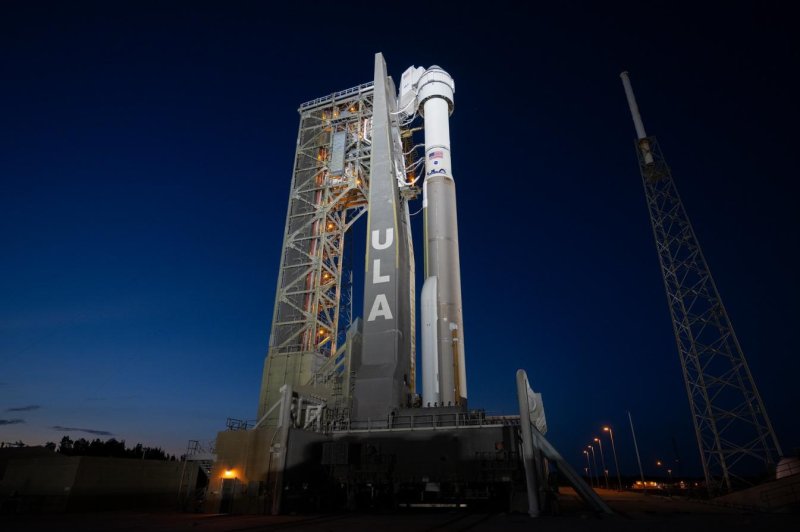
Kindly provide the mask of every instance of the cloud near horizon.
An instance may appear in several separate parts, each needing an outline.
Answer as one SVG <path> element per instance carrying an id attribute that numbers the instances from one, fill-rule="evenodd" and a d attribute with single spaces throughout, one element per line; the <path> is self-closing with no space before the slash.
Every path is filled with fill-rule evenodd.
<path id="1" fill-rule="evenodd" d="M 83 432 L 95 435 L 112 436 L 114 433 L 107 431 L 103 430 L 82 428 L 72 427 L 56 426 L 52 426 L 51 429 L 67 432 Z"/>
<path id="2" fill-rule="evenodd" d="M 0 419 L 0 426 L 5 425 L 10 425 L 21 424 L 26 423 L 24 419 L 15 418 L 17 419 Z"/>
<path id="3" fill-rule="evenodd" d="M 25 405 L 27 406 L 15 407 L 8 408 L 7 407 L 6 412 L 21 412 L 28 411 L 37 410 L 41 408 L 41 405 Z"/>

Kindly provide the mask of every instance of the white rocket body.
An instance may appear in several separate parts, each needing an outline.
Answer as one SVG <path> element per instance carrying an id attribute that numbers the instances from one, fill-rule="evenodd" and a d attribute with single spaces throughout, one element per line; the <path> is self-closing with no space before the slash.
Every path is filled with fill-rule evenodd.
<path id="1" fill-rule="evenodd" d="M 426 69 L 411 67 L 402 76 L 398 108 L 409 116 L 415 108 L 424 116 L 425 150 L 425 175 L 423 185 L 423 207 L 425 222 L 425 282 L 421 296 L 423 389 L 422 394 L 423 406 L 463 404 L 467 398 L 457 221 L 455 187 L 451 169 L 449 118 L 453 108 L 454 81 L 447 72 L 436 66 Z"/>

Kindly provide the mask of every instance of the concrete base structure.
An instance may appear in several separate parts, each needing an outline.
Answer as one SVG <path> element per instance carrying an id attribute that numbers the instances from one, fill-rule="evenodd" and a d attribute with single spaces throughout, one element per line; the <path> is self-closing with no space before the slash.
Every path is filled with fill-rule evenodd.
<path id="1" fill-rule="evenodd" d="M 767 482 L 739 491 L 712 499 L 715 504 L 754 511 L 767 512 L 791 512 L 796 513 L 800 512 L 800 473 L 795 475 Z"/>
<path id="2" fill-rule="evenodd" d="M 265 427 L 260 429 L 219 432 L 216 441 L 216 460 L 212 469 L 207 495 L 205 510 L 214 513 L 270 513 L 271 490 L 267 486 L 271 456 L 270 448 L 278 430 L 273 427 Z M 264 452 L 250 452 L 259 448 Z"/>
<path id="3" fill-rule="evenodd" d="M 281 494 L 288 481 L 284 476 L 292 477 L 296 481 L 305 482 L 299 472 L 317 475 L 322 449 L 314 449 L 313 444 L 330 440 L 325 434 L 290 428 L 284 438 L 280 429 L 271 426 L 250 430 L 238 430 L 219 433 L 216 442 L 217 459 L 211 472 L 205 507 L 206 511 L 214 513 L 247 513 L 254 514 L 281 513 Z"/>
<path id="4" fill-rule="evenodd" d="M 516 419 L 487 419 L 480 411 L 470 412 L 454 408 L 402 409 L 395 417 L 395 428 L 334 431 L 326 434 L 292 428 L 288 431 L 285 469 L 279 470 L 281 446 L 275 447 L 280 435 L 273 428 L 222 432 L 217 439 L 217 460 L 210 484 L 206 510 L 217 513 L 279 513 L 310 512 L 338 509 L 361 509 L 424 505 L 494 505 L 506 511 L 512 508 L 512 500 L 524 506 L 524 498 L 514 497 L 525 492 L 524 474 L 519 456 Z M 274 497 L 278 492 L 281 497 L 276 506 Z M 265 449 L 262 454 L 251 449 Z"/>
<path id="5" fill-rule="evenodd" d="M 510 511 L 515 494 L 525 493 L 524 478 L 517 446 L 516 427 L 499 425 L 487 426 L 474 425 L 458 427 L 430 427 L 394 429 L 372 432 L 363 431 L 333 433 L 332 441 L 323 448 L 323 462 L 327 469 L 328 492 L 340 506 L 353 510 L 360 508 L 429 507 L 444 505 L 476 507 L 492 506 L 504 511 Z"/>
<path id="6" fill-rule="evenodd" d="M 192 501 L 201 470 L 195 462 L 185 462 L 80 456 L 66 456 L 42 449 L 42 453 L 12 453 L 23 449 L 4 449 L 0 461 L 0 490 L 1 512 L 6 514 L 21 513 L 77 512 L 132 509 L 141 510 L 160 510 L 193 509 Z"/>

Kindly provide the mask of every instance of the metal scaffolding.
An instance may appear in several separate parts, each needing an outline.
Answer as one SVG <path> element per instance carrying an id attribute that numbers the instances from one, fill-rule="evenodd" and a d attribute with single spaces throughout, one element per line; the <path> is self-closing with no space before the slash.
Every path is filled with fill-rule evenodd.
<path id="1" fill-rule="evenodd" d="M 278 279 L 269 348 L 263 374 L 258 415 L 260 419 L 279 398 L 281 385 L 289 384 L 295 387 L 308 384 L 320 368 L 337 352 L 338 344 L 350 323 L 351 313 L 342 307 L 343 299 L 349 306 L 349 299 L 342 294 L 348 273 L 343 268 L 346 233 L 366 211 L 370 170 L 373 83 L 368 83 L 302 104 L 299 109 L 300 122 Z"/>
<path id="2" fill-rule="evenodd" d="M 733 328 L 667 165 L 655 137 L 642 135 L 636 143 L 636 150 L 679 354 L 706 482 L 710 492 L 729 491 L 748 483 L 747 477 L 774 465 L 781 454 L 781 449 Z"/>

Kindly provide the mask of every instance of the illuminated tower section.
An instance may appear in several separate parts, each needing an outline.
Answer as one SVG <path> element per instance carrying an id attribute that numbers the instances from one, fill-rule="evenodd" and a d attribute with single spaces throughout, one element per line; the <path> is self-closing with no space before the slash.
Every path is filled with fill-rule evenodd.
<path id="1" fill-rule="evenodd" d="M 259 420 L 280 398 L 280 389 L 283 384 L 295 386 L 308 384 L 318 370 L 336 354 L 342 334 L 350 324 L 344 322 L 348 312 L 342 312 L 343 260 L 345 237 L 351 226 L 366 212 L 370 167 L 373 84 L 368 83 L 305 103 L 299 108 L 300 120 L 285 227 L 269 346 L 263 373 L 258 412 Z"/>

